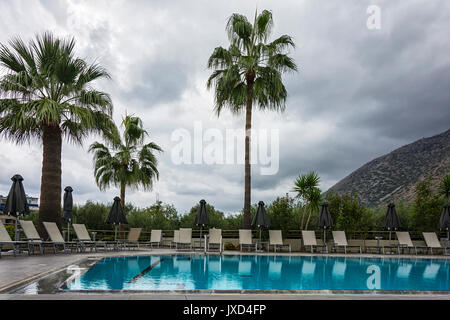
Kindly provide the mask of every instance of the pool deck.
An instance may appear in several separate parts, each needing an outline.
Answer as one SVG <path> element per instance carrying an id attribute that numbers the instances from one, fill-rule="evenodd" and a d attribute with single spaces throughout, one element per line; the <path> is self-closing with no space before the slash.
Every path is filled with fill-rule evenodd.
<path id="1" fill-rule="evenodd" d="M 0 262 L 0 300 L 83 300 L 87 299 L 108 300 L 238 300 L 296 300 L 300 299 L 309 300 L 337 299 L 342 300 L 365 300 L 369 299 L 382 300 L 415 299 L 424 300 L 450 300 L 450 294 L 434 294 L 430 293 L 424 294 L 417 293 L 411 294 L 404 293 L 398 294 L 385 293 L 375 294 L 330 294 L 326 292 L 322 293 L 266 293 L 247 293 L 243 294 L 235 293 L 134 293 L 100 293 L 46 294 L 13 294 L 4 293 L 13 288 L 26 284 L 62 269 L 70 265 L 78 263 L 90 257 L 134 256 L 139 255 L 189 253 L 204 254 L 200 251 L 194 252 L 179 252 L 169 249 L 141 249 L 132 251 L 98 252 L 92 252 L 72 254 L 50 254 L 29 256 L 25 255 L 14 257 L 3 253 Z M 396 258 L 417 258 L 450 259 L 450 256 L 387 255 L 367 254 L 326 254 L 326 256 L 377 258 L 381 257 Z M 325 256 L 320 254 L 298 253 L 266 253 L 255 253 L 261 255 L 300 256 Z M 226 251 L 222 254 L 237 255 L 254 255 L 254 252 Z"/>

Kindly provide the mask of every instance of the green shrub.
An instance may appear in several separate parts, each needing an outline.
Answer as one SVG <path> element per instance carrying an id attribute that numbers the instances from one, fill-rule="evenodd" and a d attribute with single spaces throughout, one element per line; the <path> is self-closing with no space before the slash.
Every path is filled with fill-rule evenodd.
<path id="1" fill-rule="evenodd" d="M 416 194 L 413 209 L 411 216 L 411 226 L 414 230 L 422 232 L 425 231 L 433 231 L 437 230 L 439 221 L 445 202 L 445 198 L 440 197 L 440 195 L 432 190 L 431 183 L 431 178 L 428 178 L 417 185 L 415 190 Z"/>
<path id="2" fill-rule="evenodd" d="M 237 250 L 240 249 L 236 246 L 232 244 L 234 243 L 229 242 L 225 242 L 224 247 L 225 250 Z"/>

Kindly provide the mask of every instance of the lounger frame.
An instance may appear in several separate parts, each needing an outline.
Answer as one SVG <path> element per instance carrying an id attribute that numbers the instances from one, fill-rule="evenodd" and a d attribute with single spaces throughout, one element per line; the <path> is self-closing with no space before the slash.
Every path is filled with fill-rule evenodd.
<path id="1" fill-rule="evenodd" d="M 252 248 L 254 248 L 256 252 L 256 244 L 253 244 L 252 239 L 252 230 L 248 229 L 239 229 L 239 238 L 240 252 L 241 250 L 242 252 L 244 247 L 248 247 L 249 251 Z"/>
<path id="2" fill-rule="evenodd" d="M 344 247 L 344 253 L 347 254 L 347 248 L 359 248 L 359 253 L 362 254 L 362 247 L 357 245 L 349 245 L 346 236 L 345 231 L 332 231 L 333 237 L 333 241 L 332 248 L 337 254 L 338 249 L 342 247 L 343 249 Z"/>
<path id="3" fill-rule="evenodd" d="M 288 248 L 289 252 L 291 252 L 291 245 L 289 244 L 284 244 L 283 242 L 282 235 L 282 231 L 280 230 L 269 230 L 269 252 L 270 250 L 270 246 L 273 246 L 275 253 L 278 245 L 281 248 L 285 247 Z"/>

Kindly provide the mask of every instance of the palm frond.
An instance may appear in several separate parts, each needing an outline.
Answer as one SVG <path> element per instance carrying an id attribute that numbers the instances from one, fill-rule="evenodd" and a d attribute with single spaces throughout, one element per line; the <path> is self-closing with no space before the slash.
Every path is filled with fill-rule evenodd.
<path id="1" fill-rule="evenodd" d="M 267 40 L 267 39 L 271 34 L 273 23 L 272 13 L 268 10 L 264 10 L 256 17 L 255 22 L 255 32 L 258 40 L 264 42 Z"/>

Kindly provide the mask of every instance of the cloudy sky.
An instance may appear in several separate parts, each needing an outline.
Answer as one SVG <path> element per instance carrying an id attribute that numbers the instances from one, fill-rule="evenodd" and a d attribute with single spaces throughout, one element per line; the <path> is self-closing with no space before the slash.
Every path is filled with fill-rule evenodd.
<path id="1" fill-rule="evenodd" d="M 152 1 L 0 0 L 0 42 L 5 44 L 13 37 L 18 36 L 27 41 L 48 29 L 62 37 L 75 36 L 77 43 L 76 54 L 90 62 L 98 62 L 110 72 L 113 80 L 97 82 L 96 87 L 111 94 L 114 105 L 114 118 L 118 124 L 125 112 L 141 117 L 152 141 L 158 143 L 165 151 L 159 158 L 160 178 L 152 191 L 128 190 L 127 200 L 142 208 L 154 203 L 156 198 L 175 205 L 179 213 L 184 213 L 202 198 L 224 212 L 237 212 L 243 207 L 244 166 L 239 164 L 174 164 L 171 153 L 178 143 L 171 138 L 174 132 L 183 128 L 194 136 L 194 123 L 199 120 L 204 130 L 217 129 L 225 136 L 226 129 L 243 129 L 245 117 L 232 115 L 226 111 L 218 118 L 213 111 L 213 92 L 206 90 L 206 81 L 211 72 L 206 66 L 208 58 L 216 46 L 228 46 L 225 28 L 227 18 L 233 13 L 241 13 L 252 19 L 256 8 L 272 10 L 274 20 L 273 38 L 286 33 L 294 38 L 296 49 L 290 52 L 299 67 L 299 72 L 284 75 L 288 96 L 285 113 L 254 112 L 253 125 L 256 130 L 279 130 L 279 169 L 276 175 L 261 175 L 259 165 L 254 165 L 252 179 L 252 202 L 263 200 L 267 203 L 291 190 L 295 177 L 314 169 L 321 176 L 321 188 L 325 190 L 370 160 L 423 137 L 435 135 L 449 129 L 450 104 L 450 2 L 445 0 L 427 1 L 355 0 L 229 1 Z M 104 202 L 112 201 L 119 191 L 113 188 L 104 192 L 99 191 L 93 177 L 92 155 L 87 153 L 89 144 L 101 138 L 93 136 L 82 147 L 63 143 L 63 186 L 72 185 L 75 203 L 84 203 L 87 199 Z M 6 195 L 10 186 L 10 177 L 19 172 L 24 178 L 25 191 L 31 195 L 39 197 L 42 155 L 42 146 L 38 143 L 17 146 L 2 139 L 0 157 L 0 194 Z M 368 29 L 368 5 L 377 5 L 381 11 L 381 29 Z"/>

